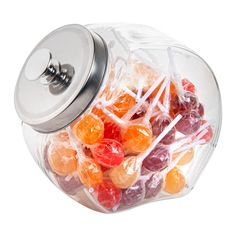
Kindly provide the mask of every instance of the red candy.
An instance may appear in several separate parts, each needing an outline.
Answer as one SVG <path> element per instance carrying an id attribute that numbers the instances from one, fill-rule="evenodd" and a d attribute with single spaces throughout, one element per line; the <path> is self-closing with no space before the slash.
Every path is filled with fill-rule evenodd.
<path id="1" fill-rule="evenodd" d="M 109 180 L 104 180 L 103 183 L 98 186 L 96 190 L 97 192 L 97 199 L 100 204 L 104 207 L 108 209 L 111 209 L 119 203 L 121 199 L 122 194 L 121 190 L 115 187 L 113 183 Z"/>
<path id="2" fill-rule="evenodd" d="M 118 141 L 119 142 L 121 142 L 121 128 L 116 124 L 112 122 L 105 122 L 104 125 L 104 138 L 109 139 L 114 139 Z"/>
<path id="3" fill-rule="evenodd" d="M 103 140 L 96 144 L 92 150 L 93 155 L 97 162 L 104 166 L 108 167 L 112 167 L 117 166 L 122 162 L 124 157 L 124 152 L 121 143 L 115 140 L 111 139 L 103 139 Z"/>
<path id="4" fill-rule="evenodd" d="M 195 93 L 195 88 L 194 84 L 189 81 L 190 80 L 184 79 L 182 81 L 182 85 L 185 91 L 192 92 L 190 93 Z"/>

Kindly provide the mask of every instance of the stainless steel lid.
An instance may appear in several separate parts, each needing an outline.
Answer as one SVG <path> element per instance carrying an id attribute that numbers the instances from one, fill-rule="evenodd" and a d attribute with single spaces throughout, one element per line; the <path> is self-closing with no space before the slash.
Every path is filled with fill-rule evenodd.
<path id="1" fill-rule="evenodd" d="M 45 37 L 33 50 L 26 61 L 23 67 L 17 82 L 15 90 L 15 106 L 18 114 L 21 119 L 37 131 L 47 133 L 59 130 L 69 124 L 84 112 L 91 103 L 98 92 L 103 80 L 106 70 L 108 56 L 106 44 L 100 36 L 79 25 L 68 25 L 54 31 Z"/>

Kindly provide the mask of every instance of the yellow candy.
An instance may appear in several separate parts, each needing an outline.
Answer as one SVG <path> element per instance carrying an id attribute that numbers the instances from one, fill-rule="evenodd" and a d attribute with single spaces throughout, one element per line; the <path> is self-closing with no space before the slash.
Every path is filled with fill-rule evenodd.
<path id="1" fill-rule="evenodd" d="M 137 157 L 133 156 L 132 156 L 123 160 L 123 161 L 119 166 L 112 168 L 109 172 L 109 174 L 110 178 L 116 187 L 123 189 L 125 189 L 133 185 L 136 181 L 140 174 L 140 165 L 138 161 L 137 162 Z"/>
<path id="2" fill-rule="evenodd" d="M 88 158 L 79 163 L 78 168 L 78 174 L 81 182 L 87 187 L 96 187 L 98 184 L 102 183 L 103 178 L 103 174 L 100 166 L 96 161 L 90 158 Z"/>
<path id="3" fill-rule="evenodd" d="M 179 169 L 175 167 L 170 171 L 167 174 L 165 180 L 164 191 L 170 194 L 175 194 L 180 192 L 184 187 L 186 183 L 185 178 Z"/>
<path id="4" fill-rule="evenodd" d="M 179 165 L 185 165 L 192 161 L 192 160 L 194 156 L 194 149 L 192 148 L 190 148 L 179 161 L 178 164 Z M 179 155 L 181 154 L 179 153 L 175 153 L 172 155 L 172 159 L 175 160 L 178 156 Z"/>

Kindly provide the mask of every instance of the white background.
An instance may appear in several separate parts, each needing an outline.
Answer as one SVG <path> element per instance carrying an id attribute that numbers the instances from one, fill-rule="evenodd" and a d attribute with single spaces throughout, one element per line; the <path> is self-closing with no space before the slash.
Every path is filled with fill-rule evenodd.
<path id="1" fill-rule="evenodd" d="M 235 223 L 236 201 L 236 160 L 235 149 L 236 141 L 235 137 L 236 65 L 236 12 L 235 1 L 180 0 L 176 1 L 162 0 L 144 1 L 124 0 L 81 0 L 51 1 L 1 0 L 0 5 L 0 103 L 1 107 L 0 120 L 0 235 L 94 235 L 182 235 L 236 235 Z M 91 211 L 73 201 L 51 184 L 34 162 L 27 149 L 22 136 L 20 121 L 15 113 L 13 101 L 14 87 L 21 68 L 29 52 L 42 37 L 54 29 L 63 25 L 71 23 L 88 24 L 86 23 L 123 22 L 138 23 L 150 25 L 168 34 L 197 52 L 210 64 L 218 79 L 223 101 L 223 125 L 219 143 L 208 165 L 199 180 L 195 188 L 190 194 L 183 198 L 153 203 L 120 213 L 107 215 Z"/>

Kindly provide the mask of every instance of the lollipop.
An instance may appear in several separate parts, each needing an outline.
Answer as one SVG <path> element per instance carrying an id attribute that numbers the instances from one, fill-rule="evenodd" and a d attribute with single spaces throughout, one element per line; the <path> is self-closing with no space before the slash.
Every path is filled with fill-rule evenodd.
<path id="1" fill-rule="evenodd" d="M 77 155 L 76 157 L 77 152 L 72 147 L 68 147 L 64 145 L 59 143 L 60 144 L 52 145 L 50 147 L 48 159 L 49 164 L 53 172 L 61 176 L 64 176 L 71 175 L 76 171 L 77 167 Z"/>
<path id="2" fill-rule="evenodd" d="M 92 114 L 87 114 L 89 115 L 86 115 L 75 124 L 73 128 L 73 132 L 76 138 L 80 141 L 85 144 L 94 144 L 103 138 L 104 132 L 104 125 L 101 119 L 98 117 Z"/>
<path id="3" fill-rule="evenodd" d="M 185 184 L 185 178 L 181 172 L 177 167 L 176 167 L 167 173 L 165 180 L 164 187 L 164 191 L 170 194 L 174 194 L 178 193 L 184 188 Z"/>
<path id="4" fill-rule="evenodd" d="M 125 189 L 133 185 L 137 179 L 140 173 L 140 165 L 138 161 L 137 162 L 137 157 L 133 156 L 132 156 L 124 159 L 122 163 L 118 166 L 111 169 L 109 173 L 109 176 L 116 187 L 123 189 Z"/>
<path id="5" fill-rule="evenodd" d="M 100 165 L 94 160 L 90 158 L 85 158 L 79 162 L 78 167 L 78 175 L 80 179 L 81 182 L 87 187 L 95 187 L 99 184 L 102 183 L 103 175 Z"/>
<path id="6" fill-rule="evenodd" d="M 104 180 L 96 189 L 96 193 L 98 202 L 104 207 L 108 209 L 112 209 L 114 207 L 120 202 L 122 194 L 121 190 L 114 186 L 114 184 L 109 180 Z"/>
<path id="7" fill-rule="evenodd" d="M 121 143 L 118 142 L 118 141 L 111 139 L 104 139 L 98 143 L 92 148 L 92 152 L 95 159 L 102 165 L 106 167 L 111 167 L 119 165 L 122 161 L 124 157 L 124 152 Z"/>
<path id="8" fill-rule="evenodd" d="M 157 174 L 152 174 L 149 178 L 145 183 L 145 198 L 147 199 L 155 197 L 159 194 L 163 186 L 163 177 L 162 179 L 161 175 Z"/>
<path id="9" fill-rule="evenodd" d="M 139 124 L 135 125 L 132 125 L 128 127 L 122 138 L 123 143 L 125 148 L 130 152 L 138 153 L 144 151 L 150 146 L 152 138 L 152 131 L 148 128 L 143 125 Z"/>
<path id="10" fill-rule="evenodd" d="M 138 180 L 137 182 L 132 185 L 132 186 L 128 188 L 123 190 L 122 193 L 122 197 L 121 202 L 122 206 L 128 207 L 129 206 L 133 206 L 140 202 L 144 197 L 144 195 L 145 189 L 144 184 L 142 180 Z"/>

